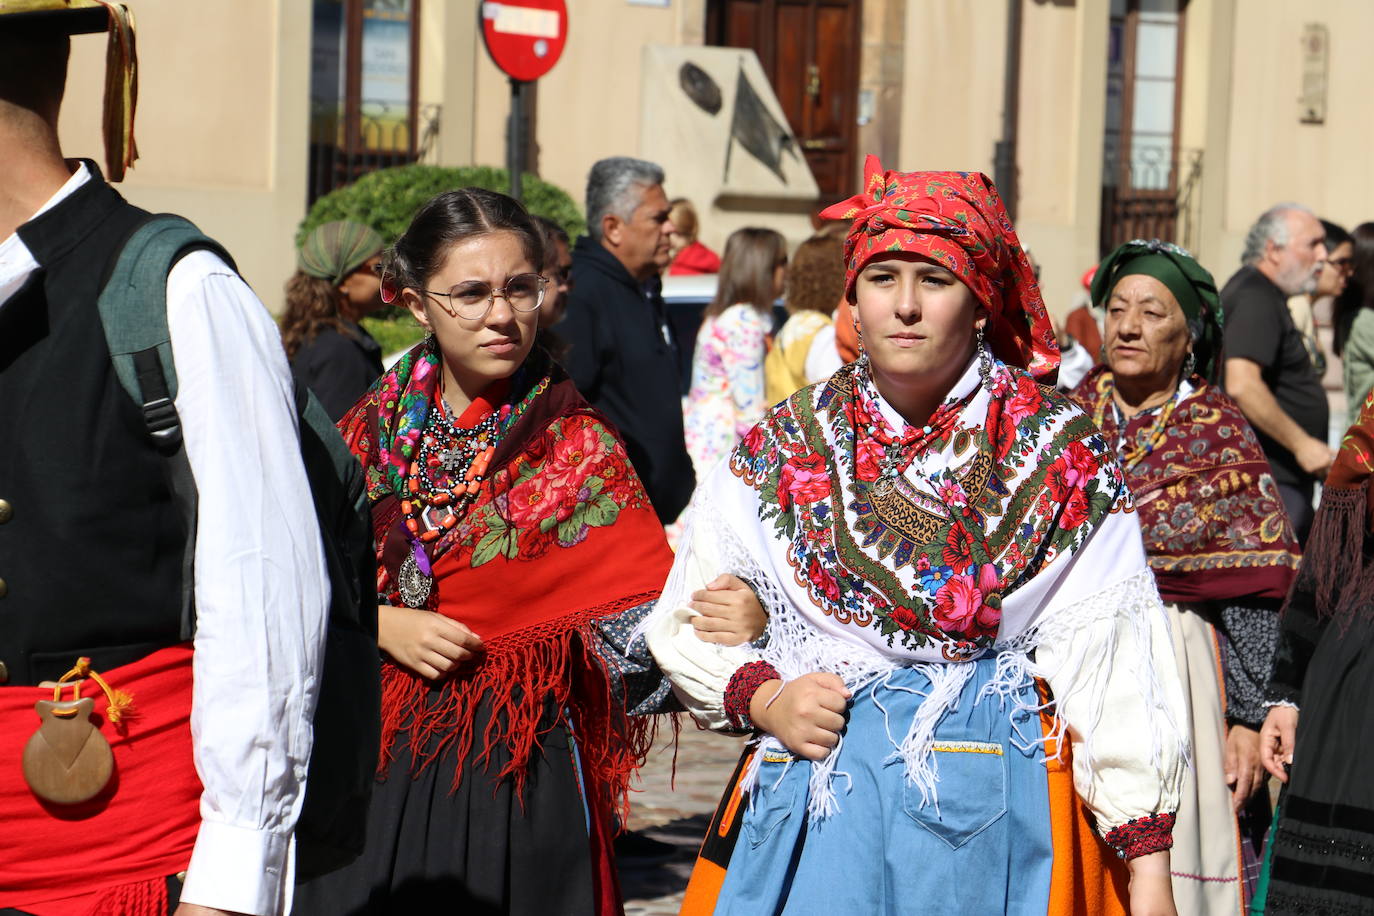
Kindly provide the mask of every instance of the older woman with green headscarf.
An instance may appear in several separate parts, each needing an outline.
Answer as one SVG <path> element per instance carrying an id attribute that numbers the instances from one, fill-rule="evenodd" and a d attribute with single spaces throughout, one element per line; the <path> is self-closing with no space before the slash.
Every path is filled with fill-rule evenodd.
<path id="1" fill-rule="evenodd" d="M 386 242 L 369 226 L 350 221 L 336 221 L 322 224 L 307 235 L 298 253 L 298 269 L 286 284 L 286 305 L 281 324 L 282 339 L 295 377 L 312 390 L 330 417 L 337 421 L 382 373 L 381 347 L 360 324 L 361 318 L 382 308 L 381 279 L 377 271 Z"/>
<path id="2" fill-rule="evenodd" d="M 1269 808 L 1259 757 L 1258 728 L 1264 718 L 1264 685 L 1276 647 L 1279 608 L 1296 568 L 1300 552 L 1275 483 L 1250 425 L 1215 382 L 1222 340 L 1222 314 L 1214 278 L 1183 248 L 1157 240 L 1129 242 L 1110 253 L 1097 270 L 1091 292 L 1094 304 L 1105 309 L 1105 363 L 1087 376 L 1072 394 L 1116 448 L 1140 518 L 1149 561 L 1170 611 L 1175 649 L 1190 701 L 1195 759 L 1175 826 L 1171 870 L 1179 913 L 1240 913 L 1249 895 Z"/>

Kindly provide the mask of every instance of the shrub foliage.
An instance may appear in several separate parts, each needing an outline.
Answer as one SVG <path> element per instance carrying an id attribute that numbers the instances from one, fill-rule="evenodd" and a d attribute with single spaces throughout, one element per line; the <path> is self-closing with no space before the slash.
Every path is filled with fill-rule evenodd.
<path id="1" fill-rule="evenodd" d="M 370 172 L 351 184 L 335 190 L 317 200 L 300 226 L 296 240 L 298 246 L 309 232 L 324 223 L 345 218 L 371 226 L 390 244 L 399 238 L 420 206 L 442 191 L 474 186 L 507 193 L 509 187 L 508 174 L 504 168 L 477 166 L 453 168 L 416 164 Z M 563 227 L 573 239 L 585 232 L 584 219 L 576 203 L 565 190 L 526 173 L 522 181 L 524 202 L 532 213 L 548 217 Z"/>

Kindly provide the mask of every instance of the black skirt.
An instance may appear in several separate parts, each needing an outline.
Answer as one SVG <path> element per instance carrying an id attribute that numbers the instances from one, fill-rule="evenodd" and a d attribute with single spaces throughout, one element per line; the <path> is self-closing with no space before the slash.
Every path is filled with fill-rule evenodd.
<path id="1" fill-rule="evenodd" d="M 489 766 L 478 769 L 466 761 L 458 790 L 452 790 L 456 763 L 454 745 L 412 778 L 407 734 L 401 732 L 387 778 L 374 786 L 365 848 L 359 859 L 347 867 L 297 886 L 293 913 L 297 916 L 358 916 L 380 914 L 543 916 L 550 913 L 593 916 L 596 906 L 589 821 L 569 731 L 557 724 L 544 736 L 530 763 L 521 803 L 509 779 L 496 784 L 494 776 L 509 758 L 504 747 L 494 750 Z M 480 737 L 485 722 L 479 722 L 473 733 Z"/>
<path id="2" fill-rule="evenodd" d="M 1331 914 L 1374 914 L 1374 621 L 1363 613 L 1343 635 L 1338 624 L 1327 625 L 1307 667 L 1291 776 L 1273 839 L 1272 864 L 1266 914 Z"/>

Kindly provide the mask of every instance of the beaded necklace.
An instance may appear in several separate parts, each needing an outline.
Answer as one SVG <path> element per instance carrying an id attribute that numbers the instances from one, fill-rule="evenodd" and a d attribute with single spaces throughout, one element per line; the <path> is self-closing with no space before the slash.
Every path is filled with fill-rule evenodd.
<path id="1" fill-rule="evenodd" d="M 450 414 L 445 399 L 441 396 L 438 400 L 408 471 L 406 484 L 407 496 L 401 503 L 405 526 L 413 538 L 429 543 L 454 527 L 476 496 L 489 468 L 503 423 L 512 410 L 509 404 L 489 412 L 474 426 L 465 429 L 457 426 Z"/>
<path id="2" fill-rule="evenodd" d="M 442 392 L 442 383 L 406 476 L 401 508 L 404 522 L 412 547 L 398 570 L 398 589 L 406 607 L 425 608 L 433 587 L 433 571 L 423 545 L 433 543 L 453 529 L 477 497 L 500 440 L 526 410 L 549 386 L 552 380 L 547 375 L 517 405 L 506 404 L 489 412 L 472 427 L 460 427 L 451 416 Z"/>
<path id="3" fill-rule="evenodd" d="M 879 475 L 873 486 L 877 494 L 885 496 L 896 486 L 896 479 L 904 474 L 920 451 L 933 442 L 947 435 L 959 425 L 963 411 L 976 389 L 960 401 L 947 401 L 941 404 L 931 416 L 928 423 L 920 428 L 905 425 L 900 435 L 887 423 L 878 406 L 863 395 L 856 386 L 856 418 L 860 421 L 855 435 L 865 433 L 883 447 L 883 457 L 879 464 Z M 935 480 L 931 478 L 932 487 L 936 485 Z"/>
<path id="4" fill-rule="evenodd" d="M 1168 401 L 1159 409 L 1154 422 L 1143 439 L 1138 433 L 1128 446 L 1123 442 L 1129 422 L 1117 406 L 1113 395 L 1114 385 L 1110 386 L 1106 396 L 1095 411 L 1094 420 L 1099 430 L 1103 428 L 1108 404 L 1114 410 L 1118 423 L 1116 448 L 1123 470 L 1129 469 L 1140 462 L 1166 441 L 1168 423 L 1183 394 L 1183 384 L 1180 383 Z"/>

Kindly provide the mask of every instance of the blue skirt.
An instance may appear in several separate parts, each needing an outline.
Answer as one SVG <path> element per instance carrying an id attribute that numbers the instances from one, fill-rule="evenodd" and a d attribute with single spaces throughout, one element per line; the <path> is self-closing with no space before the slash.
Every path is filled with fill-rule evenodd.
<path id="1" fill-rule="evenodd" d="M 931 683 L 917 668 L 906 668 L 855 693 L 833 778 L 840 811 L 815 822 L 807 817 L 811 763 L 784 753 L 766 753 L 717 902 L 716 913 L 743 916 L 773 913 L 839 915 L 932 913 L 1045 914 L 1048 904 L 1053 856 L 1047 778 L 1041 746 L 1020 750 L 1014 724 L 1026 738 L 1040 736 L 1038 716 L 1018 712 L 1016 721 L 996 696 L 977 701 L 979 692 L 995 672 L 995 657 L 971 662 L 975 669 L 957 704 L 936 727 L 934 756 L 938 767 L 937 797 L 924 804 L 919 786 L 908 785 L 896 750 Z M 1034 685 L 1026 684 L 1022 699 L 1033 702 Z"/>

